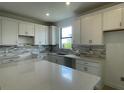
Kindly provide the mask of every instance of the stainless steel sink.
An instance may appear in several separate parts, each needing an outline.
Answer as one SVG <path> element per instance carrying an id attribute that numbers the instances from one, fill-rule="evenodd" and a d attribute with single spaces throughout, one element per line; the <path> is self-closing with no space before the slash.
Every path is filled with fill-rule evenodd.
<path id="1" fill-rule="evenodd" d="M 56 53 L 59 55 L 66 55 L 68 54 L 60 53 Z"/>

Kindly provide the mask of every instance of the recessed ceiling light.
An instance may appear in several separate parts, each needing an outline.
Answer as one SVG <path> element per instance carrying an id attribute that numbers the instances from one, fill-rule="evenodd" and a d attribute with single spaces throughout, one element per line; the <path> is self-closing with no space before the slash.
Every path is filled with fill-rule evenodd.
<path id="1" fill-rule="evenodd" d="M 46 16 L 50 16 L 50 14 L 48 13 L 46 13 Z"/>
<path id="2" fill-rule="evenodd" d="M 66 5 L 69 6 L 70 4 L 70 2 L 66 2 Z"/>

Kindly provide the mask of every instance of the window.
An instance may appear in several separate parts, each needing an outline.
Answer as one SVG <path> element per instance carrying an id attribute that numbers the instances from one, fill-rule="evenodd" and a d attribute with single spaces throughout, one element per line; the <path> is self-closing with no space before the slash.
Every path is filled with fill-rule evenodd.
<path id="1" fill-rule="evenodd" d="M 61 32 L 60 41 L 61 39 L 60 44 L 61 42 L 60 47 L 63 48 L 68 49 L 72 49 L 72 27 L 70 25 L 69 27 L 65 27 L 61 29 Z"/>

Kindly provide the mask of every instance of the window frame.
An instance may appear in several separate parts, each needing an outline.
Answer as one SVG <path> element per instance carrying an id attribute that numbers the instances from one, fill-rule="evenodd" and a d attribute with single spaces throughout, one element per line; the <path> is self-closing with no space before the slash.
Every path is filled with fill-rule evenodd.
<path id="1" fill-rule="evenodd" d="M 63 48 L 62 45 L 62 39 L 66 39 L 71 38 L 71 44 L 73 40 L 72 41 L 73 37 L 74 36 L 66 37 L 62 37 L 62 29 L 67 27 L 71 27 L 72 28 L 71 24 L 70 26 L 62 27 L 60 29 L 60 34 L 59 38 L 60 36 L 60 41 L 59 48 L 62 49 L 67 49 L 72 50 L 72 46 L 71 48 Z"/>

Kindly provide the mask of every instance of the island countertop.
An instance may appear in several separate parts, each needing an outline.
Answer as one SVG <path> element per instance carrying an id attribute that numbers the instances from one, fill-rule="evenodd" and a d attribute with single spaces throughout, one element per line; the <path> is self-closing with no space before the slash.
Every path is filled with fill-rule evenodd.
<path id="1" fill-rule="evenodd" d="M 16 62 L 4 64 L 0 64 L 0 89 L 5 90 L 11 89 L 14 90 L 51 90 L 85 90 L 94 89 L 95 85 L 100 81 L 100 77 L 83 72 L 78 71 L 61 65 L 55 64 L 51 62 L 46 61 L 46 60 L 31 59 L 29 60 L 24 60 L 20 62 Z"/>

